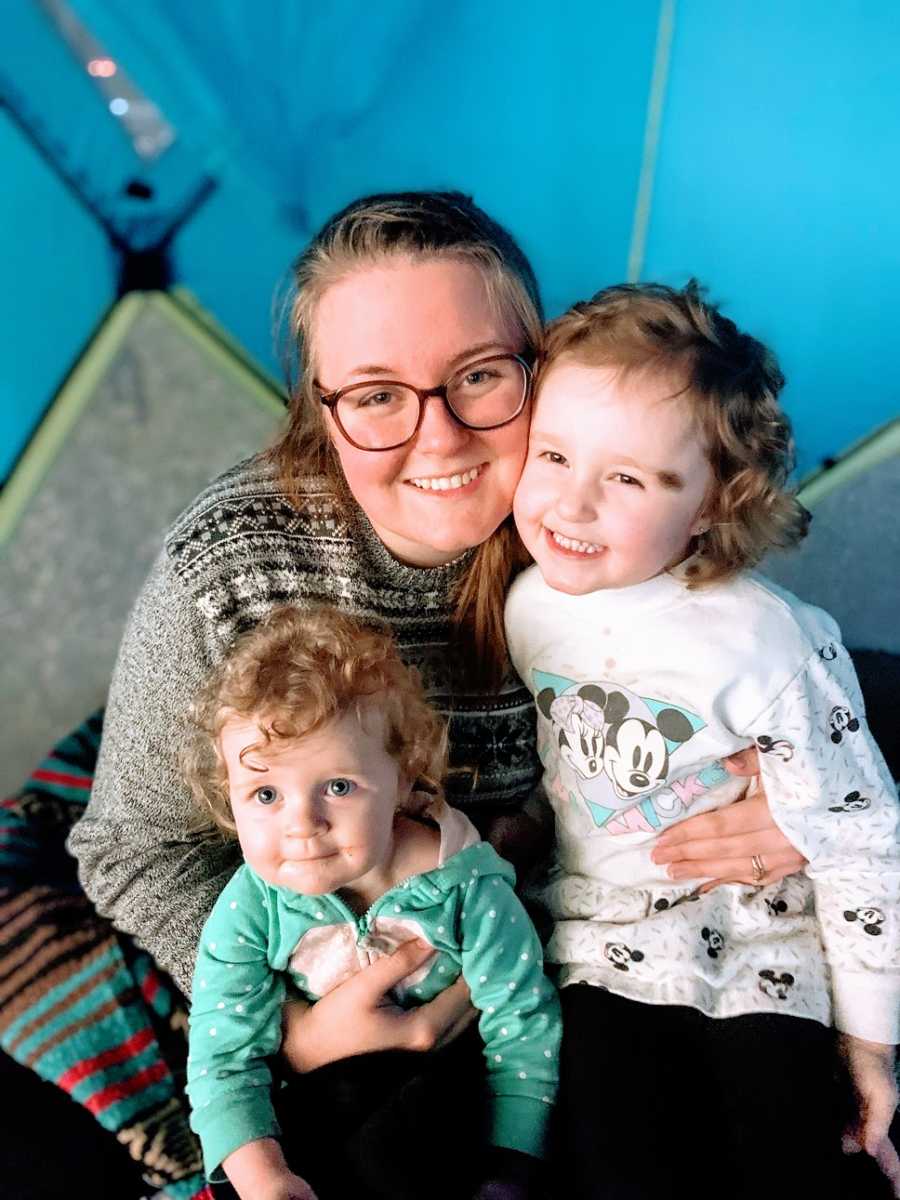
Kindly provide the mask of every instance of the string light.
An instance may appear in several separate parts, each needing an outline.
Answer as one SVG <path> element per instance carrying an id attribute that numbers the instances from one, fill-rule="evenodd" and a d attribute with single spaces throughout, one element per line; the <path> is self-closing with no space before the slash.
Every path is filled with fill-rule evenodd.
<path id="1" fill-rule="evenodd" d="M 116 74 L 117 70 L 116 64 L 112 59 L 106 58 L 93 58 L 87 64 L 87 70 L 90 75 L 97 78 L 111 78 Z"/>

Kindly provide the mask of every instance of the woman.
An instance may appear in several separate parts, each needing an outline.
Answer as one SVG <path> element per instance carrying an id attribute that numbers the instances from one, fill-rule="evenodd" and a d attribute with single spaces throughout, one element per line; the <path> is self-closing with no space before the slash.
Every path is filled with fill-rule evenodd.
<path id="1" fill-rule="evenodd" d="M 521 558 L 508 513 L 526 450 L 530 372 L 542 331 L 537 283 L 525 258 L 508 234 L 459 193 L 406 193 L 363 198 L 330 220 L 297 262 L 293 328 L 299 349 L 300 381 L 292 396 L 288 429 L 269 455 L 242 464 L 212 484 L 175 524 L 135 606 L 115 668 L 92 799 L 69 840 L 85 890 L 99 912 L 139 940 L 187 991 L 198 933 L 218 893 L 236 866 L 235 850 L 192 826 L 188 796 L 177 768 L 188 700 L 235 635 L 280 603 L 331 602 L 355 614 L 389 621 L 406 659 L 421 668 L 430 696 L 449 719 L 452 767 L 449 796 L 490 834 L 505 836 L 538 778 L 530 697 L 508 671 L 502 628 L 503 594 Z M 426 1048 L 450 1039 L 468 1018 L 465 994 L 457 987 L 417 1013 L 401 1015 L 378 1004 L 387 988 L 410 970 L 421 952 L 410 946 L 344 985 L 307 1012 L 296 1006 L 287 1017 L 286 1056 L 303 1071 L 363 1051 L 389 1047 Z M 763 800 L 749 800 L 724 813 L 683 823 L 678 832 L 687 842 L 671 849 L 674 872 L 750 882 L 764 868 L 767 883 L 797 869 L 802 861 L 772 824 Z M 388 380 L 405 385 L 406 424 L 384 430 L 377 413 Z"/>

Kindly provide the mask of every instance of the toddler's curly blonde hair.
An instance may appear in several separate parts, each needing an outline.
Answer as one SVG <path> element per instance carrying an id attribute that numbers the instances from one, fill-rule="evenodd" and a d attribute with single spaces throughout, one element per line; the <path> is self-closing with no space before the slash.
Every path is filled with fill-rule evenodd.
<path id="1" fill-rule="evenodd" d="M 691 404 L 715 479 L 702 511 L 710 527 L 690 547 L 697 557 L 687 570 L 689 587 L 719 582 L 757 563 L 769 548 L 789 548 L 805 536 L 810 517 L 786 483 L 794 462 L 790 423 L 777 401 L 785 379 L 773 354 L 760 342 L 741 331 L 704 298 L 699 284 L 693 279 L 681 291 L 657 284 L 615 285 L 599 292 L 589 301 L 577 304 L 548 326 L 540 367 L 540 377 L 560 358 L 589 367 L 610 367 L 625 376 L 646 374 L 673 380 L 673 397 L 685 397 Z"/>
<path id="2" fill-rule="evenodd" d="M 288 605 L 274 610 L 250 631 L 240 636 L 222 663 L 212 672 L 191 708 L 191 737 L 181 756 L 182 771 L 200 811 L 198 825 L 214 823 L 225 835 L 236 836 L 228 794 L 226 768 L 220 751 L 220 735 L 225 724 L 235 717 L 252 721 L 259 727 L 260 741 L 248 750 L 263 751 L 272 742 L 299 739 L 354 711 L 362 723 L 376 709 L 384 724 L 386 751 L 396 759 L 404 776 L 416 783 L 406 811 L 423 808 L 423 791 L 431 799 L 440 794 L 448 756 L 444 723 L 427 701 L 416 669 L 404 664 L 388 631 L 369 627 L 333 608 L 321 607 L 303 611 Z"/>

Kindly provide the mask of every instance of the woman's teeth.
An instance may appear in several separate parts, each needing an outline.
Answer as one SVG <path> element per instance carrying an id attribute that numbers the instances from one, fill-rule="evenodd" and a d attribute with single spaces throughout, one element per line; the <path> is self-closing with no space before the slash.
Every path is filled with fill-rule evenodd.
<path id="1" fill-rule="evenodd" d="M 568 538 L 556 532 L 552 532 L 551 535 L 553 540 L 563 548 L 581 553 L 592 554 L 596 553 L 602 549 L 600 545 Z"/>
<path id="2" fill-rule="evenodd" d="M 470 483 L 478 476 L 481 470 L 481 466 L 470 469 L 462 473 L 443 477 L 413 478 L 409 481 L 421 490 L 439 490 L 443 491 L 457 489 Z"/>

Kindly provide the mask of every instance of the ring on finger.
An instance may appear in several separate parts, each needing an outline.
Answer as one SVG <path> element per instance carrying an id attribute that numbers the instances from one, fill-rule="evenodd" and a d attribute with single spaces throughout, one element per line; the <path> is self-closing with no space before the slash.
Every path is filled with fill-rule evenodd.
<path id="1" fill-rule="evenodd" d="M 760 884 L 764 878 L 767 872 L 765 864 L 761 856 L 755 854 L 751 856 L 751 864 L 753 879 L 755 884 Z"/>

